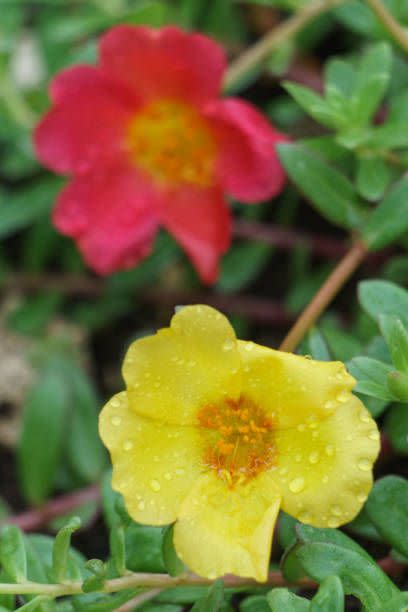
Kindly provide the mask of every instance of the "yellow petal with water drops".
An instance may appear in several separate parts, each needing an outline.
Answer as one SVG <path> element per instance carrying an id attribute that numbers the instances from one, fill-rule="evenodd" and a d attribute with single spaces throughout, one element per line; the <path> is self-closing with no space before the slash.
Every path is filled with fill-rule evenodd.
<path id="1" fill-rule="evenodd" d="M 196 422 L 197 411 L 204 405 L 219 401 L 224 395 L 232 399 L 239 397 L 241 389 L 241 363 L 234 331 L 226 318 L 216 310 L 207 306 L 184 306 L 172 319 L 170 327 L 162 329 L 155 335 L 136 340 L 129 348 L 124 362 L 123 371 L 132 408 L 140 414 L 170 423 L 192 424 Z"/>
<path id="2" fill-rule="evenodd" d="M 355 384 L 354 378 L 348 374 L 342 362 L 322 362 L 289 353 L 278 351 L 249 342 L 239 341 L 238 345 L 242 360 L 243 377 L 242 384 L 242 393 L 247 396 L 271 416 L 278 429 L 292 427 L 300 423 L 326 418 L 350 399 L 351 391 Z"/>
<path id="3" fill-rule="evenodd" d="M 113 466 L 112 487 L 123 495 L 128 512 L 135 521 L 146 524 L 157 525 L 168 524 L 175 521 L 182 502 L 201 473 L 201 440 L 197 429 L 190 427 L 175 427 L 139 416 L 130 409 L 126 391 L 113 397 L 105 406 L 100 414 L 99 427 L 101 437 L 110 452 Z"/>
<path id="4" fill-rule="evenodd" d="M 183 503 L 174 530 L 174 543 L 178 555 L 193 572 L 210 579 L 229 573 L 262 581 L 266 580 L 268 572 L 272 535 L 280 504 L 279 491 L 267 473 L 259 476 L 248 484 L 235 486 L 231 489 L 215 474 L 205 474 L 197 482 L 195 486 Z"/>
<path id="5" fill-rule="evenodd" d="M 380 447 L 380 435 L 375 422 L 360 400 L 353 396 L 351 400 L 342 406 L 325 420 L 301 424 L 294 429 L 280 430 L 275 435 L 278 463 L 277 469 L 271 473 L 282 494 L 282 509 L 303 522 L 319 527 L 337 527 L 352 520 L 360 510 L 364 503 L 372 486 L 372 468 Z"/>

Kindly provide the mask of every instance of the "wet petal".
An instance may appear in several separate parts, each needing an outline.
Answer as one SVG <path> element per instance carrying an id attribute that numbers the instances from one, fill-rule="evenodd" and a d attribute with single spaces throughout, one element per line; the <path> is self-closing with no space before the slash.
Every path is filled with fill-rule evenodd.
<path id="1" fill-rule="evenodd" d="M 224 482 L 214 474 L 206 474 L 201 477 L 183 503 L 174 530 L 174 542 L 177 553 L 190 569 L 200 575 L 213 579 L 228 573 L 263 581 L 267 578 L 273 530 L 280 505 L 280 494 L 268 474 L 261 475 L 248 484 L 229 489 Z"/>
<path id="2" fill-rule="evenodd" d="M 372 467 L 379 451 L 379 434 L 376 424 L 359 399 L 353 397 L 348 403 L 339 408 L 328 418 L 317 423 L 302 424 L 293 429 L 278 431 L 275 439 L 277 448 L 278 468 L 271 473 L 282 494 L 282 509 L 303 522 L 319 527 L 337 527 L 353 519 L 360 510 L 367 497 L 372 485 Z"/>
<path id="3" fill-rule="evenodd" d="M 125 359 L 123 371 L 132 407 L 140 414 L 169 423 L 196 424 L 198 410 L 208 403 L 217 403 L 225 397 L 238 398 L 241 388 L 241 378 L 240 361 L 235 334 L 227 319 L 210 306 L 185 306 L 173 317 L 169 328 L 162 329 L 155 335 L 146 337 L 136 341 L 131 345 Z"/>
<path id="4" fill-rule="evenodd" d="M 350 399 L 355 380 L 346 372 L 343 362 L 322 362 L 289 353 L 278 351 L 249 342 L 239 341 L 239 349 L 243 364 L 243 393 L 264 409 L 273 419 L 278 429 L 292 427 L 300 423 L 325 418 Z"/>
<path id="5" fill-rule="evenodd" d="M 126 507 L 131 517 L 137 522 L 154 525 L 168 524 L 175 521 L 181 504 L 201 472 L 201 442 L 198 431 L 191 427 L 176 427 L 163 424 L 138 416 L 131 406 L 125 391 L 113 397 L 105 406 L 101 413 L 99 425 L 100 434 L 111 455 L 113 467 L 112 487 L 124 496 Z"/>

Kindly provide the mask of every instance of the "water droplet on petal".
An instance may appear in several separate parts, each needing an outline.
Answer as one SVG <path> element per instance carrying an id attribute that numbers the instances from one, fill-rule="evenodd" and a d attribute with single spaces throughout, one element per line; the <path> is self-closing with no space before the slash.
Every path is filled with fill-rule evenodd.
<path id="1" fill-rule="evenodd" d="M 322 478 L 322 482 L 325 484 L 327 484 L 328 480 L 329 482 L 329 477 L 326 475 L 325 474 Z"/>
<path id="2" fill-rule="evenodd" d="M 111 400 L 111 406 L 114 407 L 119 407 L 120 405 L 120 401 L 116 398 L 115 398 Z"/>
<path id="3" fill-rule="evenodd" d="M 141 511 L 145 509 L 145 503 L 142 499 L 138 504 L 137 506 L 140 511 L 141 509 Z"/>
<path id="4" fill-rule="evenodd" d="M 111 418 L 111 422 L 113 426 L 118 426 L 120 425 L 122 421 L 121 417 L 117 416 L 112 416 Z"/>
<path id="5" fill-rule="evenodd" d="M 173 478 L 172 477 L 171 473 L 167 472 L 164 474 L 164 478 L 169 481 Z"/>
<path id="6" fill-rule="evenodd" d="M 333 505 L 330 510 L 331 514 L 332 514 L 336 516 L 340 516 L 342 515 L 342 511 L 340 507 L 336 505 Z"/>
<path id="7" fill-rule="evenodd" d="M 326 410 L 330 410 L 334 409 L 336 405 L 334 401 L 330 400 L 329 400 L 325 402 L 324 407 Z"/>
<path id="8" fill-rule="evenodd" d="M 367 499 L 367 495 L 363 493 L 361 493 L 357 495 L 357 499 L 360 503 L 364 503 Z"/>
<path id="9" fill-rule="evenodd" d="M 345 390 L 342 390 L 336 397 L 337 401 L 341 403 L 345 403 L 349 401 L 351 398 L 351 393 Z"/>
<path id="10" fill-rule="evenodd" d="M 245 342 L 244 347 L 246 351 L 252 351 L 254 347 L 254 344 L 251 342 Z"/>
<path id="11" fill-rule="evenodd" d="M 150 486 L 153 491 L 157 492 L 159 491 L 161 487 L 159 482 L 156 480 L 154 479 L 150 481 Z"/>
<path id="12" fill-rule="evenodd" d="M 305 483 L 304 478 L 300 477 L 297 477 L 290 481 L 289 486 L 290 491 L 293 493 L 299 493 L 304 489 L 305 485 Z"/>
<path id="13" fill-rule="evenodd" d="M 371 469 L 372 463 L 369 459 L 365 458 L 363 458 L 359 460 L 357 464 L 358 468 L 362 471 L 368 471 Z"/>
<path id="14" fill-rule="evenodd" d="M 334 453 L 334 446 L 329 444 L 325 447 L 325 451 L 328 456 L 332 456 Z"/>
<path id="15" fill-rule="evenodd" d="M 309 462 L 312 464 L 317 464 L 319 460 L 319 452 L 315 451 L 313 451 L 309 456 Z"/>
<path id="16" fill-rule="evenodd" d="M 300 432 L 304 432 L 306 428 L 306 425 L 304 424 L 300 424 L 297 426 L 297 430 Z"/>
<path id="17" fill-rule="evenodd" d="M 308 511 L 302 511 L 298 517 L 300 521 L 304 523 L 310 523 L 312 518 L 311 515 Z"/>
<path id="18" fill-rule="evenodd" d="M 339 523 L 339 521 L 337 518 L 333 517 L 329 517 L 328 521 L 327 522 L 329 528 L 334 528 L 338 527 Z"/>
<path id="19" fill-rule="evenodd" d="M 229 339 L 225 340 L 222 346 L 222 350 L 225 351 L 229 351 L 233 349 L 235 344 L 233 340 L 232 339 Z"/>
<path id="20" fill-rule="evenodd" d="M 370 417 L 368 413 L 365 409 L 362 409 L 360 412 L 359 417 L 361 422 L 366 423 L 367 423 L 370 421 Z"/>
<path id="21" fill-rule="evenodd" d="M 133 447 L 133 442 L 130 440 L 126 440 L 123 445 L 123 449 L 126 451 L 130 451 Z"/>
<path id="22" fill-rule="evenodd" d="M 378 430 L 377 429 L 374 429 L 368 434 L 368 438 L 372 440 L 376 441 L 380 439 L 380 435 Z"/>

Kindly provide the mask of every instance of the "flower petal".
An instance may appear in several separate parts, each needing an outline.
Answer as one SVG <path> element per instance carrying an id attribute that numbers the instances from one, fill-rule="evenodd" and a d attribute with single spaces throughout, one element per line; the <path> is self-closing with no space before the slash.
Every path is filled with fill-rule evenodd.
<path id="1" fill-rule="evenodd" d="M 109 159 L 123 157 L 123 142 L 126 126 L 138 107 L 136 99 L 132 103 L 122 92 L 120 86 L 114 86 L 94 67 L 79 66 L 64 71 L 55 78 L 50 89 L 51 95 L 57 103 L 45 116 L 35 130 L 34 139 L 37 156 L 49 168 L 62 173 L 87 171 L 91 167 Z"/>
<path id="2" fill-rule="evenodd" d="M 212 579 L 230 573 L 240 576 L 254 578 L 259 581 L 265 581 L 267 577 L 273 531 L 280 504 L 280 494 L 268 474 L 263 474 L 247 485 L 230 489 L 214 473 L 202 475 L 182 504 L 174 530 L 174 542 L 177 553 L 190 569 L 199 575 Z"/>
<path id="3" fill-rule="evenodd" d="M 278 429 L 293 427 L 300 423 L 314 421 L 325 418 L 351 398 L 350 393 L 355 384 L 354 378 L 348 374 L 342 362 L 321 362 L 293 354 L 275 350 L 249 342 L 239 341 L 239 349 L 243 364 L 243 393 L 268 412 L 275 422 Z"/>
<path id="4" fill-rule="evenodd" d="M 148 254 L 158 223 L 155 208 L 156 195 L 150 183 L 134 169 L 119 165 L 102 167 L 89 173 L 77 176 L 61 193 L 54 212 L 53 221 L 58 230 L 78 240 L 79 247 L 87 263 L 98 273 L 105 274 L 133 266 L 137 261 Z"/>
<path id="5" fill-rule="evenodd" d="M 230 213 L 221 191 L 219 188 L 202 189 L 184 185 L 168 194 L 165 199 L 161 214 L 161 219 L 163 224 L 187 252 L 203 282 L 212 283 L 217 279 L 218 275 L 219 258 L 228 248 L 230 241 L 230 230 L 231 222 Z"/>
<path id="6" fill-rule="evenodd" d="M 275 149 L 276 144 L 288 141 L 287 137 L 276 130 L 255 107 L 241 100 L 231 98 L 213 102 L 206 107 L 203 112 L 206 119 L 210 121 L 219 145 L 218 174 L 222 185 L 226 191 L 239 200 L 250 203 L 268 199 L 277 195 L 283 188 L 285 181 L 285 174 Z"/>
<path id="7" fill-rule="evenodd" d="M 120 80 L 148 100 L 156 98 L 177 98 L 197 103 L 213 98 L 219 94 L 222 76 L 226 66 L 226 58 L 220 46 L 209 38 L 197 33 L 187 33 L 176 27 L 170 26 L 155 30 L 150 28 L 122 25 L 111 29 L 102 39 L 100 49 L 101 67 L 109 75 Z"/>
<path id="8" fill-rule="evenodd" d="M 319 527 L 337 527 L 353 519 L 360 510 L 372 486 L 372 467 L 379 451 L 379 433 L 375 422 L 358 398 L 352 397 L 351 401 L 339 408 L 329 418 L 314 424 L 303 424 L 294 429 L 276 432 L 276 443 L 279 468 L 271 472 L 282 494 L 282 509 L 303 522 Z"/>
<path id="9" fill-rule="evenodd" d="M 241 383 L 240 358 L 237 350 L 235 334 L 227 319 L 217 311 L 207 306 L 186 306 L 173 316 L 170 327 L 162 329 L 155 335 L 136 340 L 130 347 L 126 356 L 123 368 L 123 373 L 134 410 L 153 419 L 175 424 L 197 424 L 197 410 L 208 403 L 217 402 L 226 395 L 235 399 L 240 395 Z"/>
<path id="10" fill-rule="evenodd" d="M 144 418 L 135 413 L 125 391 L 113 397 L 102 410 L 99 423 L 100 434 L 111 455 L 113 467 L 112 487 L 124 496 L 127 510 L 134 520 L 145 524 L 158 525 L 168 524 L 175 521 L 181 504 L 200 474 L 201 467 L 200 440 L 198 431 L 192 427 L 174 427 Z"/>

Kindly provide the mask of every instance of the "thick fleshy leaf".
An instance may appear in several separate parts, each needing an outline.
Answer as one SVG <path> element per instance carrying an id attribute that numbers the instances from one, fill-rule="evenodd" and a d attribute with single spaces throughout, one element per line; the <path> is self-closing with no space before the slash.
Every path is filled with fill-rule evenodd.
<path id="1" fill-rule="evenodd" d="M 218 278 L 219 261 L 220 257 L 228 248 L 230 241 L 230 233 L 231 219 L 227 205 L 220 189 L 216 188 L 201 189 L 192 186 L 184 185 L 178 189 L 168 193 L 163 197 L 160 214 L 161 222 L 176 239 L 185 250 L 189 256 L 203 282 L 208 283 L 214 282 Z"/>
<path id="2" fill-rule="evenodd" d="M 128 389 L 128 395 L 131 408 L 140 415 L 166 423 L 197 425 L 197 411 L 204 406 L 219 402 L 225 395 L 232 399 L 237 399 L 241 391 L 241 364 L 235 334 L 227 319 L 211 307 L 197 305 L 184 307 L 172 318 L 170 327 L 162 329 L 155 335 L 145 337 L 136 341 L 130 346 L 123 365 L 123 373 Z"/>
<path id="3" fill-rule="evenodd" d="M 379 432 L 375 423 L 363 405 L 357 398 L 353 397 L 326 419 L 309 424 L 305 423 L 295 428 L 275 432 L 275 441 L 278 467 L 270 473 L 282 494 L 282 509 L 302 522 L 319 527 L 337 527 L 353 519 L 359 512 L 367 497 L 372 485 L 372 468 L 379 451 Z"/>
<path id="4" fill-rule="evenodd" d="M 200 34 L 189 34 L 174 26 L 165 27 L 160 30 L 155 30 L 145 27 L 122 25 L 111 29 L 102 39 L 100 47 L 100 63 L 102 71 L 111 77 L 119 80 L 146 100 L 158 98 L 175 98 L 200 103 L 219 95 L 221 80 L 226 64 L 225 56 L 220 46 L 210 39 Z"/>
<path id="5" fill-rule="evenodd" d="M 270 198 L 275 196 L 282 190 L 285 180 L 285 174 L 275 149 L 276 144 L 286 142 L 288 138 L 273 128 L 269 122 L 251 105 L 236 98 L 212 102 L 204 111 L 204 115 L 210 122 L 215 132 L 219 148 L 219 154 L 217 170 L 220 181 L 225 190 L 237 199 L 246 202 L 251 203 Z"/>
<path id="6" fill-rule="evenodd" d="M 267 472 L 243 486 L 239 486 L 229 489 L 225 482 L 214 474 L 205 474 L 201 476 L 191 492 L 182 504 L 174 530 L 174 542 L 177 553 L 190 569 L 200 575 L 213 579 L 228 573 L 254 578 L 259 581 L 266 581 L 268 568 L 272 535 L 280 504 L 279 490 L 275 487 Z"/>

